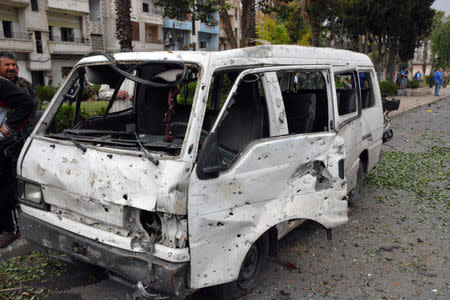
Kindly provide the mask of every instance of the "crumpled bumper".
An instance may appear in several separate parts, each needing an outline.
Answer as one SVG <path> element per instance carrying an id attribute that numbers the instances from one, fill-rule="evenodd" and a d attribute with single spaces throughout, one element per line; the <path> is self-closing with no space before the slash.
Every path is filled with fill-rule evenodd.
<path id="1" fill-rule="evenodd" d="M 162 260 L 149 254 L 136 253 L 109 246 L 67 231 L 26 214 L 22 213 L 20 219 L 20 230 L 23 237 L 33 244 L 33 246 L 45 254 L 50 250 L 68 255 L 70 258 L 102 267 L 135 285 L 139 282 L 143 282 L 151 289 L 163 294 L 179 297 L 186 295 L 188 291 L 186 282 L 189 266 L 189 262 L 179 263 L 174 263 Z"/>

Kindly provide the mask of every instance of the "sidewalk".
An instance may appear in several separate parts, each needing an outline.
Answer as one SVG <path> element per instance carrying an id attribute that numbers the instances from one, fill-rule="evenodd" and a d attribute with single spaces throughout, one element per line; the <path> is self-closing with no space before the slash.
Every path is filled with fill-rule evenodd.
<path id="1" fill-rule="evenodd" d="M 434 87 L 432 90 L 433 94 L 426 96 L 422 97 L 412 96 L 394 96 L 393 98 L 401 100 L 399 110 L 391 112 L 390 116 L 395 116 L 420 106 L 423 106 L 440 100 L 446 98 L 450 99 L 450 85 L 445 88 L 441 88 L 439 95 L 440 97 L 434 96 Z"/>

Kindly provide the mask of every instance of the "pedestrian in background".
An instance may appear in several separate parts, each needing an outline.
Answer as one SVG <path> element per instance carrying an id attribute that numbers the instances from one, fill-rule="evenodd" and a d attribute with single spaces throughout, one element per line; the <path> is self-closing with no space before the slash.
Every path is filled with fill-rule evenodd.
<path id="1" fill-rule="evenodd" d="M 407 80 L 407 70 L 405 67 L 404 69 L 400 71 L 400 86 L 401 90 L 404 90 L 406 88 Z"/>
<path id="2" fill-rule="evenodd" d="M 414 80 L 417 81 L 419 81 L 419 84 L 422 80 L 422 75 L 420 71 L 421 70 L 417 70 L 417 71 L 414 76 Z"/>
<path id="3" fill-rule="evenodd" d="M 450 79 L 450 70 L 448 67 L 444 72 L 443 76 L 444 78 L 443 77 L 444 84 L 443 82 L 443 87 L 446 88 Z"/>
<path id="4" fill-rule="evenodd" d="M 438 68 L 440 69 L 435 73 L 434 80 L 436 86 L 435 89 L 435 96 L 439 96 L 439 92 L 441 87 L 443 83 L 443 76 L 442 72 L 443 70 L 442 68 Z"/>
<path id="5" fill-rule="evenodd" d="M 431 81 L 430 85 L 431 83 L 430 89 L 433 86 L 434 82 L 434 77 L 436 73 L 436 67 L 433 67 L 430 72 L 430 83 Z"/>
<path id="6" fill-rule="evenodd" d="M 53 85 L 53 79 L 52 75 L 49 75 L 48 78 L 48 85 L 51 86 Z"/>

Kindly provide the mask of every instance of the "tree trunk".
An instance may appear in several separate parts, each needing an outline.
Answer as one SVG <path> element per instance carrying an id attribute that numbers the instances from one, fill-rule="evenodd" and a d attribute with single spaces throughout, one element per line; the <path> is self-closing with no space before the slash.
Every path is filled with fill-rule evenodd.
<path id="1" fill-rule="evenodd" d="M 396 79 L 395 75 L 397 68 L 397 60 L 399 49 L 399 39 L 397 38 L 391 38 L 391 40 L 389 44 L 389 55 L 387 67 L 387 79 L 392 83 L 394 83 Z"/>
<path id="2" fill-rule="evenodd" d="M 229 42 L 232 49 L 238 48 L 237 40 L 237 36 L 235 36 L 230 20 L 230 17 L 227 10 L 220 10 L 220 19 L 221 21 L 224 25 L 224 30 L 227 36 Z M 220 3 L 221 5 L 225 5 L 225 1 L 221 1 Z"/>
<path id="3" fill-rule="evenodd" d="M 248 46 L 255 46 L 256 44 L 255 39 L 256 41 L 256 7 L 255 0 L 249 0 L 248 22 L 247 43 Z"/>
<path id="4" fill-rule="evenodd" d="M 315 22 L 313 22 L 311 29 L 312 41 L 312 45 L 315 47 L 319 47 L 319 40 L 320 30 L 319 25 Z"/>
<path id="5" fill-rule="evenodd" d="M 424 42 L 423 59 L 422 64 L 423 78 L 425 77 L 426 73 L 427 62 L 428 54 L 428 41 L 426 38 Z"/>
<path id="6" fill-rule="evenodd" d="M 132 46 L 132 29 L 130 12 L 131 8 L 131 4 L 130 0 L 115 0 L 117 17 L 116 20 L 116 36 L 119 41 L 121 51 L 131 51 L 133 47 Z"/>
<path id="7" fill-rule="evenodd" d="M 248 24 L 249 18 L 248 19 L 249 14 L 250 2 L 249 0 L 243 0 L 242 3 L 242 7 L 241 26 L 241 34 L 240 47 L 244 47 L 247 46 L 247 40 L 248 30 L 249 22 Z"/>

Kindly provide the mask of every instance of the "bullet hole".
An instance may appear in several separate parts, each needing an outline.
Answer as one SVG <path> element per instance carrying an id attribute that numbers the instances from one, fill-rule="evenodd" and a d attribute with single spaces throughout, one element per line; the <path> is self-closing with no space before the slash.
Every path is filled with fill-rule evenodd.
<path id="1" fill-rule="evenodd" d="M 188 154 L 192 154 L 191 153 L 193 149 L 193 144 L 191 144 L 188 149 Z"/>
<path id="2" fill-rule="evenodd" d="M 53 144 L 50 145 L 51 148 L 55 148 L 55 145 Z"/>
<path id="3" fill-rule="evenodd" d="M 235 244 L 236 248 L 240 247 L 236 244 L 236 246 Z"/>
<path id="4" fill-rule="evenodd" d="M 105 212 L 109 212 L 109 209 L 106 207 L 104 207 Z"/>
<path id="5" fill-rule="evenodd" d="M 123 197 L 125 200 L 128 200 L 128 198 L 127 194 L 124 194 Z"/>
<path id="6" fill-rule="evenodd" d="M 217 226 L 221 227 L 225 225 L 221 222 L 219 222 L 218 221 Z"/>
<path id="7" fill-rule="evenodd" d="M 111 159 L 113 158 L 113 155 L 112 154 L 108 154 L 107 157 Z"/>
<path id="8" fill-rule="evenodd" d="M 298 193 L 302 192 L 301 191 L 301 189 L 299 189 L 295 192 Z"/>
<path id="9" fill-rule="evenodd" d="M 229 212 L 229 215 L 233 216 L 234 215 L 233 212 Z"/>
<path id="10" fill-rule="evenodd" d="M 241 238 L 241 234 L 237 234 L 238 239 L 240 236 Z"/>
<path id="11" fill-rule="evenodd" d="M 245 202 L 246 205 L 250 205 L 250 203 L 249 202 Z"/>
<path id="12" fill-rule="evenodd" d="M 190 172 L 190 168 L 186 168 L 185 170 L 188 174 Z"/>
<path id="13" fill-rule="evenodd" d="M 238 191 L 238 194 L 243 194 L 242 191 Z"/>

